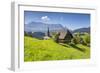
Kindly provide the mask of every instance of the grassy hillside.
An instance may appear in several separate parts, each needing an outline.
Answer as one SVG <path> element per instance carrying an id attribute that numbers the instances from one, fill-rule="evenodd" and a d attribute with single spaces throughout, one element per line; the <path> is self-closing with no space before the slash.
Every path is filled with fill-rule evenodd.
<path id="1" fill-rule="evenodd" d="M 80 44 L 74 45 L 63 44 L 59 44 L 55 42 L 51 39 L 47 40 L 41 40 L 34 38 L 30 38 L 32 37 L 25 36 L 24 39 L 24 60 L 25 62 L 30 61 L 38 61 L 53 60 L 60 60 L 75 59 L 85 59 L 90 58 L 90 48 L 86 46 Z"/>

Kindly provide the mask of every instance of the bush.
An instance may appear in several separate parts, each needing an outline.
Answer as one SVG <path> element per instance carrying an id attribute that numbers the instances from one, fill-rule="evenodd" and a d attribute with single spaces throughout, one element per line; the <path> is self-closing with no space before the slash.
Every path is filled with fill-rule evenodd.
<path id="1" fill-rule="evenodd" d="M 75 34 L 72 40 L 72 43 L 76 44 L 80 44 L 81 42 L 81 38 L 79 33 L 78 33 L 76 34 Z"/>
<path id="2" fill-rule="evenodd" d="M 82 44 L 88 46 L 90 46 L 90 34 L 86 33 L 85 32 L 82 36 L 80 33 L 78 33 L 74 35 L 74 37 L 71 42 L 75 44 Z"/>
<path id="3" fill-rule="evenodd" d="M 32 32 L 24 32 L 24 35 L 27 36 L 32 37 Z"/>
<path id="4" fill-rule="evenodd" d="M 90 35 L 89 34 L 85 34 L 83 38 L 83 43 L 81 44 L 85 45 L 90 46 Z"/>

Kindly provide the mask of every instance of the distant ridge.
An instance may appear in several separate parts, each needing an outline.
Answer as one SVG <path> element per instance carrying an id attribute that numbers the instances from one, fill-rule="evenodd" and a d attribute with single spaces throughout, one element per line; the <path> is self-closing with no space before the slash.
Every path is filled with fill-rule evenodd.
<path id="1" fill-rule="evenodd" d="M 39 22 L 32 22 L 28 24 L 24 24 L 26 25 L 24 27 L 25 31 L 30 32 L 39 32 L 39 31 L 43 32 L 47 31 L 47 27 L 49 27 L 50 31 L 56 31 L 64 29 L 64 27 L 60 24 L 50 24 Z"/>
<path id="2" fill-rule="evenodd" d="M 80 28 L 73 31 L 73 33 L 80 32 L 80 33 L 87 32 L 85 33 L 90 33 L 90 27 L 86 27 L 88 28 Z"/>

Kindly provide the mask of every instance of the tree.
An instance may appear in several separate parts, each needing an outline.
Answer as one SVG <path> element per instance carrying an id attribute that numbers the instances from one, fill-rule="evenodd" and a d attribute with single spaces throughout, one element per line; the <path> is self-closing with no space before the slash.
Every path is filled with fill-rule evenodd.
<path id="1" fill-rule="evenodd" d="M 76 33 L 75 35 L 74 33 L 74 36 L 72 40 L 72 43 L 76 44 L 80 44 L 82 39 L 81 40 L 80 33 Z"/>
<path id="2" fill-rule="evenodd" d="M 58 33 L 57 35 L 56 33 L 55 40 L 58 44 L 59 40 L 59 37 L 60 33 Z"/>
<path id="3" fill-rule="evenodd" d="M 24 31 L 24 35 L 27 36 L 29 35 L 25 32 L 27 31 Z"/>
<path id="4" fill-rule="evenodd" d="M 85 45 L 90 46 L 90 35 L 89 34 L 85 34 L 83 38 L 83 43 L 81 44 Z"/>

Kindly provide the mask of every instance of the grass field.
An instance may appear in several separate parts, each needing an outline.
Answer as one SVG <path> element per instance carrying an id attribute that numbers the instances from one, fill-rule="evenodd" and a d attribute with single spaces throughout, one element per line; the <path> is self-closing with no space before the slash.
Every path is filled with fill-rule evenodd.
<path id="1" fill-rule="evenodd" d="M 24 60 L 25 62 L 34 61 L 39 61 L 54 60 L 65 60 L 70 59 L 68 60 L 73 59 L 85 59 L 90 58 L 90 48 L 81 44 L 73 45 L 63 44 L 59 44 L 55 42 L 51 39 L 47 40 L 41 40 L 34 38 L 26 36 L 24 38 Z"/>

